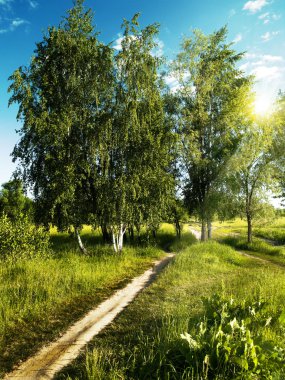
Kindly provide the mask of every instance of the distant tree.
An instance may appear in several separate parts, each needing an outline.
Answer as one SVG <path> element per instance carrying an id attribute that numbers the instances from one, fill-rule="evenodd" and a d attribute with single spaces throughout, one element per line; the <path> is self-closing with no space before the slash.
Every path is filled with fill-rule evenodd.
<path id="1" fill-rule="evenodd" d="M 285 196 L 285 153 L 284 155 L 285 149 L 285 92 L 280 91 L 276 102 L 276 106 L 275 111 L 273 116 L 275 125 L 278 129 L 278 133 L 275 138 L 274 143 L 273 150 L 276 161 L 277 176 L 280 187 L 280 197 L 284 202 Z"/>
<path id="2" fill-rule="evenodd" d="M 214 213 L 219 206 L 215 194 L 216 181 L 222 176 L 229 160 L 237 149 L 241 136 L 241 126 L 246 123 L 250 102 L 251 79 L 247 77 L 236 67 L 244 54 L 236 53 L 226 41 L 227 31 L 225 27 L 206 37 L 201 31 L 194 31 L 194 36 L 190 38 L 185 38 L 182 44 L 182 50 L 178 55 L 172 66 L 173 72 L 179 83 L 179 90 L 177 94 L 180 99 L 178 110 L 179 131 L 181 138 L 181 153 L 182 171 L 185 177 L 184 193 L 186 205 L 190 213 L 195 213 L 202 222 L 202 231 L 201 236 L 202 240 L 206 240 L 206 226 L 208 222 L 208 234 L 211 238 L 211 223 Z"/>
<path id="3" fill-rule="evenodd" d="M 24 216 L 32 220 L 33 208 L 33 201 L 25 196 L 23 189 L 22 183 L 19 179 L 14 179 L 10 181 L 2 184 L 2 188 L 0 191 L 0 213 L 5 215 L 13 222 L 23 217 Z"/>
<path id="4" fill-rule="evenodd" d="M 22 121 L 23 125 L 20 131 L 21 138 L 13 153 L 14 160 L 19 160 L 23 182 L 33 190 L 38 220 L 45 223 L 53 222 L 62 230 L 74 225 L 80 248 L 85 252 L 79 233 L 82 223 L 87 222 L 89 213 L 95 213 L 98 201 L 97 192 L 101 163 L 98 157 L 104 148 L 107 126 L 110 121 L 109 109 L 113 98 L 113 64 L 112 49 L 99 42 L 92 26 L 93 16 L 91 11 L 84 9 L 83 0 L 78 0 L 58 28 L 50 27 L 42 42 L 38 43 L 29 67 L 19 67 L 10 78 L 12 82 L 9 90 L 12 94 L 10 103 L 19 103 L 18 119 Z"/>
<path id="5" fill-rule="evenodd" d="M 230 194 L 235 198 L 235 204 L 239 203 L 241 213 L 246 216 L 247 224 L 247 237 L 249 244 L 252 240 L 252 224 L 254 218 L 258 218 L 264 214 L 263 210 L 268 204 L 268 192 L 276 188 L 276 157 L 273 150 L 275 138 L 278 134 L 278 129 L 271 118 L 270 117 L 257 120 L 244 131 L 243 138 L 238 150 L 232 158 L 229 167 L 227 182 Z"/>

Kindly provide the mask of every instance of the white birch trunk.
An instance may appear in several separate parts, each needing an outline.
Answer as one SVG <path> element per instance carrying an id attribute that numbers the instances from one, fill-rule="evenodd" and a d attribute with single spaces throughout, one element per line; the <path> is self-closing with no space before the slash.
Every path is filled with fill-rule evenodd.
<path id="1" fill-rule="evenodd" d="M 126 228 L 122 223 L 119 228 L 115 228 L 113 227 L 111 228 L 112 234 L 112 239 L 114 251 L 117 253 L 119 253 L 122 251 L 123 247 L 123 238 L 126 231 Z"/>
<path id="2" fill-rule="evenodd" d="M 81 251 L 86 255 L 88 254 L 88 252 L 84 246 L 79 233 L 79 229 L 77 228 L 75 228 L 75 232 L 77 239 L 78 244 Z"/>

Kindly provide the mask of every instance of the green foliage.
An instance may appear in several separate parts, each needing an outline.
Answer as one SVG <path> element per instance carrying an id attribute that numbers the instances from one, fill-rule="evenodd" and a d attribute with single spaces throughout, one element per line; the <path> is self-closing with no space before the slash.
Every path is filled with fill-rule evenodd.
<path id="1" fill-rule="evenodd" d="M 182 341 L 181 346 L 181 351 L 186 363 L 195 368 L 195 373 L 202 378 L 213 378 L 242 379 L 250 379 L 257 378 L 272 379 L 274 374 L 283 369 L 285 362 L 285 349 L 266 339 L 266 331 L 269 326 L 274 326 L 282 336 L 284 332 L 284 313 L 269 310 L 268 304 L 263 301 L 250 301 L 238 302 L 233 299 L 227 299 L 215 293 L 212 297 L 203 299 L 205 310 L 205 317 L 190 334 L 188 333 L 181 334 Z"/>
<path id="2" fill-rule="evenodd" d="M 181 86 L 178 92 L 178 101 L 177 112 L 179 128 L 178 132 L 181 137 L 181 162 L 187 177 L 184 186 L 184 192 L 186 204 L 189 211 L 199 216 L 202 221 L 211 220 L 218 207 L 219 202 L 217 191 L 221 183 L 228 161 L 235 151 L 241 138 L 241 127 L 246 121 L 249 115 L 251 80 L 236 67 L 243 55 L 233 50 L 231 44 L 226 43 L 227 30 L 226 26 L 206 37 L 202 32 L 195 30 L 192 38 L 185 38 L 182 44 L 182 50 L 178 55 L 172 66 L 174 74 L 177 78 Z"/>
<path id="3" fill-rule="evenodd" d="M 16 260 L 23 259 L 42 258 L 47 257 L 50 251 L 49 240 L 49 234 L 41 227 L 37 227 L 29 222 L 28 218 L 19 218 L 13 223 L 7 216 L 3 215 L 0 218 L 0 259 Z"/>
<path id="4" fill-rule="evenodd" d="M 9 217 L 13 221 L 24 216 L 29 217 L 27 218 L 32 219 L 33 209 L 33 201 L 27 198 L 24 194 L 22 183 L 19 179 L 14 179 L 2 185 L 2 190 L 0 190 L 0 214 L 3 213 Z"/>
<path id="5" fill-rule="evenodd" d="M 19 103 L 18 119 L 23 121 L 23 125 L 19 132 L 22 137 L 13 152 L 13 158 L 18 161 L 24 183 L 33 190 L 36 208 L 36 220 L 47 224 L 51 221 L 61 229 L 65 229 L 72 225 L 79 226 L 88 219 L 88 214 L 95 209 L 97 200 L 94 185 L 100 165 L 99 153 L 104 144 L 106 126 L 110 120 L 110 99 L 113 94 L 113 79 L 112 48 L 99 42 L 93 27 L 93 13 L 85 10 L 82 0 L 78 0 L 58 28 L 51 26 L 42 41 L 38 43 L 33 57 L 29 66 L 17 69 L 10 78 L 12 82 L 9 90 L 12 94 L 10 103 Z"/>

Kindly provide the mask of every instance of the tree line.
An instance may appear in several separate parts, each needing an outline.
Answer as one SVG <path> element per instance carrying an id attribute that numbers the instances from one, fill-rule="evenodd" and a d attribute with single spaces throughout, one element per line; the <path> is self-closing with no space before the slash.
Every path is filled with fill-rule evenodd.
<path id="1" fill-rule="evenodd" d="M 10 102 L 19 104 L 18 118 L 22 123 L 19 133 L 21 139 L 12 152 L 13 160 L 18 162 L 17 177 L 33 192 L 35 222 L 46 225 L 55 224 L 61 231 L 73 227 L 81 249 L 86 251 L 79 236 L 82 225 L 88 223 L 101 228 L 105 242 L 111 241 L 116 252 L 122 251 L 124 234 L 128 232 L 129 236 L 139 235 L 143 225 L 155 235 L 160 222 L 171 214 L 180 233 L 179 220 L 183 204 L 191 215 L 195 215 L 202 223 L 202 241 L 211 236 L 213 217 L 218 214 L 221 219 L 245 213 L 248 223 L 248 240 L 252 238 L 252 219 L 264 202 L 264 189 L 278 182 L 284 187 L 284 156 L 282 146 L 284 131 L 284 94 L 280 93 L 275 113 L 270 117 L 259 119 L 253 113 L 253 78 L 241 71 L 238 66 L 243 54 L 235 51 L 231 43 L 227 43 L 227 27 L 223 28 L 207 36 L 200 31 L 194 31 L 191 37 L 183 38 L 180 54 L 168 65 L 155 54 L 159 25 L 155 24 L 140 28 L 137 14 L 129 21 L 123 20 L 121 50 L 117 51 L 109 44 L 103 44 L 94 28 L 92 11 L 85 8 L 83 0 L 78 0 L 58 27 L 51 27 L 37 45 L 29 66 L 21 66 L 11 75 Z M 176 92 L 165 84 L 166 75 L 177 80 Z"/>

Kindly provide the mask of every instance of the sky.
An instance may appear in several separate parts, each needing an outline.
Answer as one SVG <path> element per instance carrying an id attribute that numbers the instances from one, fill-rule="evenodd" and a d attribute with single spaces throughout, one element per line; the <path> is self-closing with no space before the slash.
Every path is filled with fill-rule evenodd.
<path id="1" fill-rule="evenodd" d="M 94 23 L 102 41 L 106 43 L 113 42 L 113 46 L 118 48 L 120 41 L 120 28 L 123 18 L 130 19 L 137 12 L 141 12 L 140 23 L 142 27 L 157 21 L 160 25 L 160 33 L 158 39 L 158 53 L 164 55 L 167 61 L 173 59 L 179 51 L 183 36 L 190 36 L 193 29 L 201 29 L 205 34 L 209 34 L 225 25 L 229 26 L 228 42 L 234 42 L 234 49 L 238 52 L 246 52 L 240 67 L 248 74 L 254 74 L 256 78 L 255 88 L 259 102 L 259 108 L 266 108 L 268 103 L 273 101 L 280 89 L 285 91 L 285 0 L 197 0 L 86 0 L 84 4 L 95 12 Z M 8 181 L 16 167 L 13 163 L 10 155 L 15 145 L 19 140 L 19 136 L 15 131 L 21 127 L 16 118 L 18 106 L 13 105 L 8 108 L 9 95 L 7 91 L 9 86 L 9 76 L 20 66 L 28 65 L 35 49 L 35 44 L 41 41 L 49 26 L 58 26 L 67 10 L 72 7 L 72 0 L 0 0 L 0 153 L 0 184 Z M 170 76 L 167 80 L 170 86 L 175 86 L 174 80 Z"/>

